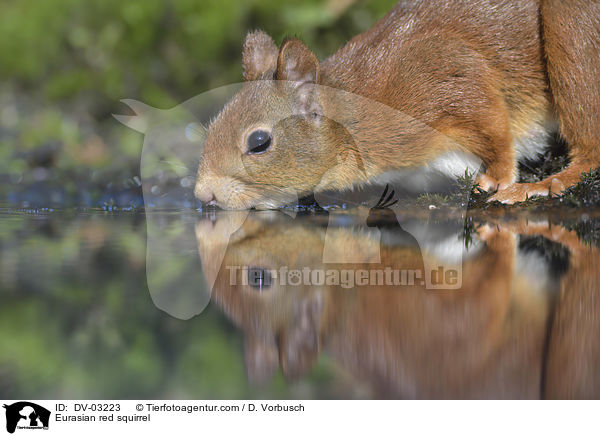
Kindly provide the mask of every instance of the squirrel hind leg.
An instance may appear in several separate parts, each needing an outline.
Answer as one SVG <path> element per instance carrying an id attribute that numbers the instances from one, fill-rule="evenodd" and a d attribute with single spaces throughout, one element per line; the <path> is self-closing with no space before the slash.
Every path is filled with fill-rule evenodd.
<path id="1" fill-rule="evenodd" d="M 600 136 L 598 132 L 600 124 L 600 53 L 600 2 L 583 0 L 568 2 L 561 0 L 545 0 L 541 5 L 542 28 L 550 88 L 559 122 L 561 135 L 568 141 L 573 164 L 581 169 L 587 165 L 594 167 L 600 166 Z"/>
<path id="2" fill-rule="evenodd" d="M 580 0 L 571 2 L 565 2 L 561 0 L 545 0 L 541 7 L 542 25 L 549 83 L 561 133 L 568 143 L 572 163 L 567 168 L 536 183 L 513 183 L 499 190 L 489 201 L 499 201 L 503 203 L 516 203 L 534 196 L 549 196 L 562 193 L 566 188 L 575 184 L 581 180 L 581 174 L 600 166 L 600 136 L 597 131 L 600 124 L 600 82 L 596 78 L 600 77 L 600 3 Z"/>

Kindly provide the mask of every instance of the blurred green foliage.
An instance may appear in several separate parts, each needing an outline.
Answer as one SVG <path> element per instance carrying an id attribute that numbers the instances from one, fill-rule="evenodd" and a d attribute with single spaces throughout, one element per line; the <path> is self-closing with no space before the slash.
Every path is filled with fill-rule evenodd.
<path id="1" fill-rule="evenodd" d="M 120 125 L 109 115 L 128 112 L 118 101 L 123 98 L 133 98 L 159 108 L 171 107 L 193 96 L 216 87 L 241 80 L 241 48 L 247 31 L 261 28 L 271 34 L 278 43 L 287 35 L 296 35 L 305 40 L 321 58 L 328 56 L 352 36 L 367 29 L 394 4 L 394 0 L 305 0 L 301 2 L 284 2 L 273 0 L 133 0 L 124 2 L 119 0 L 0 1 L 0 147 L 0 201 L 12 192 L 22 192 L 20 196 L 8 197 L 8 201 L 28 198 L 27 189 L 37 183 L 57 187 L 59 194 L 48 192 L 42 197 L 76 198 L 76 203 L 89 203 L 82 191 L 98 199 L 107 189 L 122 190 L 138 172 L 142 139 L 139 134 Z"/>
<path id="2" fill-rule="evenodd" d="M 113 106 L 115 101 L 125 96 L 138 98 L 154 106 L 176 105 L 182 99 L 210 88 L 241 80 L 240 51 L 246 31 L 262 27 L 279 42 L 286 35 L 298 35 L 307 41 L 321 57 L 327 56 L 353 35 L 370 27 L 395 2 L 381 0 L 368 2 L 309 0 L 298 2 L 283 2 L 271 0 L 240 1 L 236 0 L 135 0 L 124 2 L 117 0 L 56 0 L 41 3 L 35 0 L 1 2 L 0 8 L 0 76 L 25 89 L 36 89 L 44 97 L 55 103 L 74 98 L 92 99 L 96 115 Z"/>

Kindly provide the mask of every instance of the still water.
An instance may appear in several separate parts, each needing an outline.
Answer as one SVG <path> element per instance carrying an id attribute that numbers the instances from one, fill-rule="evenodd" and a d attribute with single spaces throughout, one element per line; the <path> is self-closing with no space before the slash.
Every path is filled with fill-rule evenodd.
<path id="1" fill-rule="evenodd" d="M 93 211 L 22 211 L 2 209 L 0 219 L 0 396 L 7 398 L 115 398 L 232 399 L 249 398 L 600 398 L 600 257 L 598 232 L 600 220 L 594 213 L 556 219 L 541 215 L 452 214 L 439 211 L 411 212 L 397 209 L 320 213 L 189 211 L 141 213 L 112 213 Z"/>

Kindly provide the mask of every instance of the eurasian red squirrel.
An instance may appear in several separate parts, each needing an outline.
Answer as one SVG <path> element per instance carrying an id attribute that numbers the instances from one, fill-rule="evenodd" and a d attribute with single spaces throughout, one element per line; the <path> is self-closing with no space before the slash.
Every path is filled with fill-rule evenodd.
<path id="1" fill-rule="evenodd" d="M 343 190 L 358 185 L 392 179 L 401 170 L 433 166 L 452 173 L 472 156 L 480 159 L 484 167 L 477 180 L 486 190 L 497 190 L 492 199 L 513 204 L 530 196 L 555 194 L 580 181 L 580 174 L 600 165 L 600 1 L 590 0 L 457 0 L 434 0 L 426 1 L 401 1 L 371 29 L 353 39 L 323 63 L 298 38 L 286 39 L 279 49 L 270 37 L 260 30 L 248 34 L 243 49 L 244 85 L 209 126 L 194 192 L 199 199 L 230 209 L 279 206 L 292 198 L 290 190 L 299 196 L 323 190 Z M 540 155 L 556 128 L 568 144 L 571 162 L 567 168 L 537 183 L 516 183 L 518 159 Z M 375 110 L 361 100 L 385 106 L 401 115 L 398 119 Z M 351 104 L 342 104 L 333 89 L 360 99 Z M 363 171 L 349 152 L 359 150 Z M 349 125 L 352 141 L 347 141 Z"/>

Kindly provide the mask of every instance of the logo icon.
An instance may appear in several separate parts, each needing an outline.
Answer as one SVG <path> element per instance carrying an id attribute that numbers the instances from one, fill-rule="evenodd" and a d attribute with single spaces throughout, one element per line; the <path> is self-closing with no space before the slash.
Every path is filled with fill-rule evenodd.
<path id="1" fill-rule="evenodd" d="M 48 429 L 49 421 L 51 412 L 43 407 L 31 402 L 22 401 L 7 405 L 2 405 L 6 410 L 6 428 L 9 433 L 14 433 L 17 428 L 22 429 Z"/>

